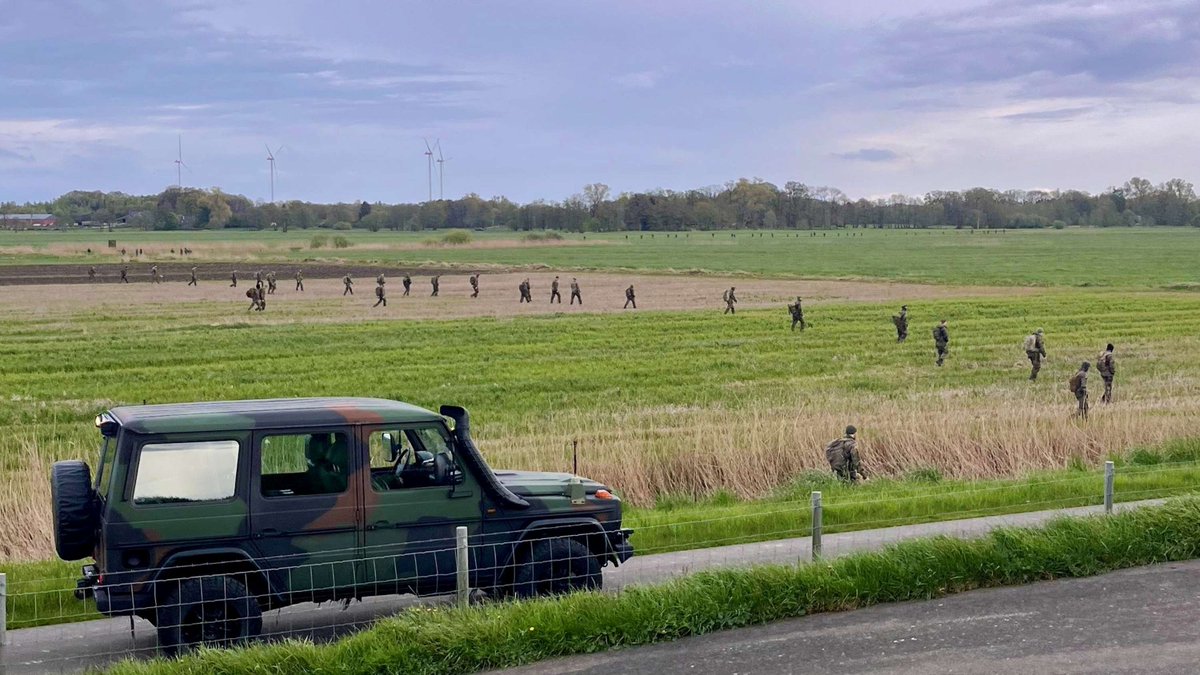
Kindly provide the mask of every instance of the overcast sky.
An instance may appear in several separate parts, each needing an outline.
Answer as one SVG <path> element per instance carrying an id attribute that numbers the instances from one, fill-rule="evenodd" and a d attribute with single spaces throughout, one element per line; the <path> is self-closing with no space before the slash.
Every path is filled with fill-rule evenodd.
<path id="1" fill-rule="evenodd" d="M 185 183 L 267 199 L 269 189 L 265 144 L 280 146 L 276 198 L 316 201 L 421 201 L 427 190 L 423 137 L 442 139 L 446 197 L 503 195 L 519 201 L 565 198 L 590 182 L 606 182 L 616 191 L 707 186 L 744 176 L 840 187 L 853 197 L 973 187 L 1103 189 L 1138 174 L 1158 183 L 1174 176 L 1194 180 L 1200 167 L 1200 3 L 1193 0 L 1084 1 L 818 0 L 781 3 L 691 0 L 430 2 L 151 0 L 0 0 L 0 201 L 46 199 L 75 188 L 154 193 L 175 182 L 176 134 L 182 134 Z"/>

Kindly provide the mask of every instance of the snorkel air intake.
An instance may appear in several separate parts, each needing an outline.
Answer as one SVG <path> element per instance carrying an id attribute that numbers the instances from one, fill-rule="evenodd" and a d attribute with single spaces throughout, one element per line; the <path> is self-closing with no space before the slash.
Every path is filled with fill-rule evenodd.
<path id="1" fill-rule="evenodd" d="M 459 406 L 443 405 L 439 411 L 441 415 L 454 421 L 454 436 L 460 457 L 480 477 L 483 487 L 497 499 L 508 506 L 522 509 L 527 508 L 531 505 L 524 499 L 511 491 L 499 481 L 471 439 L 470 432 L 469 414 L 465 408 Z"/>

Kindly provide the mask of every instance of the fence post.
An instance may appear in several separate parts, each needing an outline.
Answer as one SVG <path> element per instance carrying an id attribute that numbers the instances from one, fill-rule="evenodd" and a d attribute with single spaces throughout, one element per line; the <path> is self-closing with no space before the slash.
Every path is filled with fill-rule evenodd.
<path id="1" fill-rule="evenodd" d="M 816 562 L 820 559 L 822 552 L 822 493 L 819 491 L 813 491 L 811 495 L 812 521 L 811 549 L 812 561 Z"/>
<path id="2" fill-rule="evenodd" d="M 469 598 L 468 533 L 466 526 L 458 526 L 456 530 L 456 561 L 457 583 L 457 602 L 460 607 L 468 606 Z"/>
<path id="3" fill-rule="evenodd" d="M 1105 461 L 1104 497 L 1105 514 L 1109 514 L 1113 513 L 1114 484 L 1115 466 L 1113 461 Z"/>
<path id="4" fill-rule="evenodd" d="M 7 601 L 8 597 L 7 588 L 7 580 L 6 573 L 0 572 L 0 652 L 2 652 L 4 647 L 8 645 L 7 624 Z M 0 662 L 0 670 L 4 667 Z"/>

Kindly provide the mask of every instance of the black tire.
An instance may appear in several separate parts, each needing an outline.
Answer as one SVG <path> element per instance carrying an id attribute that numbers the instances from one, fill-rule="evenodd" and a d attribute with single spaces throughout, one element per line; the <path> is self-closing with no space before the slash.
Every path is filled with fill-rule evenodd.
<path id="1" fill-rule="evenodd" d="M 156 624 L 160 652 L 168 656 L 174 656 L 202 645 L 223 647 L 241 644 L 260 634 L 262 629 L 262 613 L 259 603 L 242 582 L 228 576 L 211 576 L 159 582 L 159 604 Z"/>
<path id="2" fill-rule="evenodd" d="M 549 595 L 557 595 L 582 590 L 593 590 L 602 588 L 602 576 L 600 562 L 582 542 L 564 538 L 536 541 L 528 548 L 523 560 L 515 570 L 513 581 L 513 594 L 520 598 L 527 598 Z"/>
<path id="3" fill-rule="evenodd" d="M 53 463 L 50 477 L 53 509 L 53 527 L 56 551 L 59 557 L 68 561 L 78 560 L 92 555 L 96 544 L 97 515 L 97 501 L 92 485 L 90 469 L 85 462 L 77 460 L 67 460 Z"/>

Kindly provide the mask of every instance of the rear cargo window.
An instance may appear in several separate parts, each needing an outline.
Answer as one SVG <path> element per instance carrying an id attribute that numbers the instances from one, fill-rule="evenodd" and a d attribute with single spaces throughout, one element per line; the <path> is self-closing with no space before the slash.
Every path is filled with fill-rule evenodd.
<path id="1" fill-rule="evenodd" d="M 133 495 L 134 504 L 157 504 L 214 501 L 234 497 L 240 444 L 233 440 L 208 441 L 145 444 L 141 449 Z"/>

